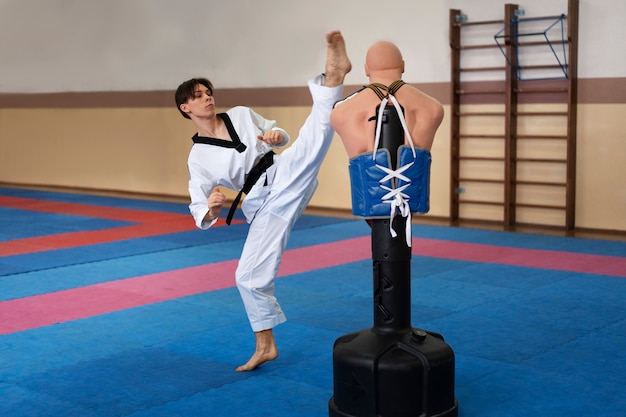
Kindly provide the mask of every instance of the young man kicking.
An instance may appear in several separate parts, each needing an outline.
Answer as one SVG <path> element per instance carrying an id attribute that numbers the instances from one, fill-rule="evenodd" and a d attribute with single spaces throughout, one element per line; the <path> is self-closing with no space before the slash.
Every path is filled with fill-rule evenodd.
<path id="1" fill-rule="evenodd" d="M 330 123 L 330 114 L 334 103 L 342 98 L 344 76 L 352 69 L 340 31 L 332 31 L 326 35 L 327 59 L 324 73 L 308 82 L 313 102 L 312 109 L 293 144 L 279 155 L 273 155 L 272 148 L 286 145 L 290 139 L 288 133 L 277 126 L 275 121 L 265 119 L 250 108 L 239 106 L 222 113 L 216 113 L 212 84 L 204 78 L 192 79 L 181 84 L 176 91 L 176 105 L 183 116 L 193 121 L 197 129 L 188 159 L 190 204 L 190 210 L 199 229 L 207 229 L 214 225 L 226 200 L 219 186 L 247 193 L 241 208 L 250 226 L 236 272 L 236 282 L 257 342 L 255 351 L 246 363 L 235 369 L 239 372 L 253 370 L 262 364 L 277 358 L 279 354 L 272 329 L 286 319 L 274 294 L 274 282 L 290 232 L 310 200 L 317 186 L 317 173 L 333 139 L 334 131 Z"/>

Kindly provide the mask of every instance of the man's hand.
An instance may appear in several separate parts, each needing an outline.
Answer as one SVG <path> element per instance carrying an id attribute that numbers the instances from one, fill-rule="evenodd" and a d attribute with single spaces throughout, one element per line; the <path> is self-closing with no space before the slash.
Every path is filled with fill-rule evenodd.
<path id="1" fill-rule="evenodd" d="M 223 195 L 217 186 L 211 193 L 208 199 L 208 203 L 209 211 L 207 214 L 207 219 L 205 220 L 212 221 L 218 217 L 220 211 L 222 207 L 226 200 L 224 193 Z"/>
<path id="2" fill-rule="evenodd" d="M 259 134 L 258 139 L 270 145 L 278 145 L 282 143 L 284 139 L 283 135 L 280 131 L 274 130 L 267 130 L 262 136 L 260 135 Z"/>

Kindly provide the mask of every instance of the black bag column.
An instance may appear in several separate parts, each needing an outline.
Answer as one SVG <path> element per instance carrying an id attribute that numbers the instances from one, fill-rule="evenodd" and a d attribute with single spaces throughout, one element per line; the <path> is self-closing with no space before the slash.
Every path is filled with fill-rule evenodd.
<path id="1" fill-rule="evenodd" d="M 406 245 L 406 218 L 396 214 L 392 224 L 397 234 L 395 238 L 390 235 L 389 219 L 372 219 L 371 225 L 373 272 L 374 327 L 342 336 L 335 341 L 333 355 L 334 394 L 329 401 L 329 417 L 454 417 L 458 416 L 458 406 L 454 394 L 454 353 L 439 334 L 411 327 L 411 248 Z M 397 149 L 404 143 L 404 133 L 396 110 L 392 107 L 385 107 L 379 147 L 390 149 L 392 166 L 396 167 Z"/>

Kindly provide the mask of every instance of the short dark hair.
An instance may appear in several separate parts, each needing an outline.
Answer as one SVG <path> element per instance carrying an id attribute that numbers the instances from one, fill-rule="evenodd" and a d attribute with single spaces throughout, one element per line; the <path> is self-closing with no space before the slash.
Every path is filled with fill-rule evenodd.
<path id="1" fill-rule="evenodd" d="M 191 99 L 195 96 L 195 87 L 198 85 L 203 85 L 208 89 L 210 94 L 213 94 L 213 85 L 208 79 L 204 78 L 193 78 L 180 84 L 176 91 L 175 96 L 176 106 L 179 111 L 185 118 L 190 119 L 189 115 L 180 109 L 180 105 L 185 103 Z"/>

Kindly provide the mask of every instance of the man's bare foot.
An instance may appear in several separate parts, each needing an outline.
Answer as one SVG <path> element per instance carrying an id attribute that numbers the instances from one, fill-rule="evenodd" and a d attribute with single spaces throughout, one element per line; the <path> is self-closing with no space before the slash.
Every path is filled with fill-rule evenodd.
<path id="1" fill-rule="evenodd" d="M 272 329 L 260 331 L 255 333 L 256 343 L 256 350 L 247 363 L 235 369 L 239 372 L 251 371 L 255 369 L 259 366 L 265 363 L 276 359 L 279 355 L 279 353 L 274 338 Z"/>
<path id="2" fill-rule="evenodd" d="M 340 31 L 332 31 L 326 34 L 327 46 L 327 58 L 325 72 L 325 78 L 324 85 L 328 87 L 333 87 L 342 85 L 346 74 L 347 74 L 351 71 L 352 67 L 351 63 L 347 55 L 344 39 Z"/>

